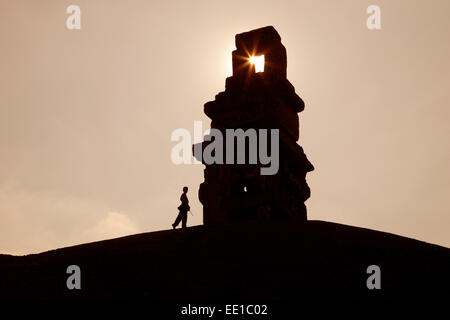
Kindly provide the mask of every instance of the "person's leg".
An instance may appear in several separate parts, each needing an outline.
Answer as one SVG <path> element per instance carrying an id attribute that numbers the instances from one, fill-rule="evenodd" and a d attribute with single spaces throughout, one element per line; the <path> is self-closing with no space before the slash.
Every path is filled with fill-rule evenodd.
<path id="1" fill-rule="evenodd" d="M 187 212 L 184 212 L 182 218 L 182 228 L 186 228 L 187 220 Z"/>
<path id="2" fill-rule="evenodd" d="M 181 211 L 180 211 L 174 223 L 172 224 L 173 228 L 176 228 L 182 219 L 182 215 Z"/>

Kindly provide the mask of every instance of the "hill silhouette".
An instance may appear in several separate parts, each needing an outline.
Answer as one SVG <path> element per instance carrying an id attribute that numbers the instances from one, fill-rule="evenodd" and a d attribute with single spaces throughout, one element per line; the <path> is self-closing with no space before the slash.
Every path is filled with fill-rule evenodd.
<path id="1" fill-rule="evenodd" d="M 0 283 L 0 298 L 74 299 L 139 298 L 161 301 L 214 301 L 230 299 L 260 301 L 280 301 L 298 299 L 330 298 L 373 299 L 450 297 L 449 291 L 450 249 L 387 233 L 322 221 L 297 222 L 289 220 L 246 222 L 213 226 L 196 226 L 185 229 L 152 232 L 74 246 L 26 256 L 0 255 L 0 273 L 3 279 Z M 66 267 L 74 264 L 81 267 L 82 290 L 68 290 L 66 286 Z M 367 290 L 366 281 L 369 276 L 366 272 L 367 266 L 376 264 L 381 268 L 381 290 Z"/>

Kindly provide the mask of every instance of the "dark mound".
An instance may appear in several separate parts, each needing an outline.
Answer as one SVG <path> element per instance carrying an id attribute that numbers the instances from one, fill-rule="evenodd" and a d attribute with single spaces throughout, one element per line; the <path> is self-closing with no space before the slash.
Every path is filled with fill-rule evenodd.
<path id="1" fill-rule="evenodd" d="M 99 298 L 146 298 L 154 300 L 214 301 L 227 299 L 261 301 L 279 301 L 296 299 L 337 298 L 373 299 L 449 297 L 450 277 L 450 249 L 391 234 L 360 228 L 318 221 L 299 223 L 288 221 L 273 221 L 265 223 L 245 223 L 212 227 L 197 226 L 182 230 L 159 231 L 70 247 L 22 257 L 0 255 L 0 270 L 2 277 L 0 284 L 0 298 L 55 298 L 70 299 Z M 81 267 L 82 290 L 68 290 L 66 286 L 66 267 L 74 264 Z M 366 272 L 368 265 L 378 265 L 381 269 L 381 290 L 367 290 L 366 281 L 369 276 Z"/>

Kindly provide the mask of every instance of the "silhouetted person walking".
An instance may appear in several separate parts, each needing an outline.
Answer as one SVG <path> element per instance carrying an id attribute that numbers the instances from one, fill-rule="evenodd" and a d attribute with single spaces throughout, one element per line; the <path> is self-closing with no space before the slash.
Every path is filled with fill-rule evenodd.
<path id="1" fill-rule="evenodd" d="M 186 228 L 187 218 L 188 211 L 190 210 L 189 201 L 187 197 L 188 187 L 184 186 L 186 187 L 183 187 L 183 192 L 180 198 L 182 204 L 178 207 L 179 213 L 175 221 L 172 225 L 174 229 L 178 226 L 181 220 L 182 222 L 182 228 Z"/>

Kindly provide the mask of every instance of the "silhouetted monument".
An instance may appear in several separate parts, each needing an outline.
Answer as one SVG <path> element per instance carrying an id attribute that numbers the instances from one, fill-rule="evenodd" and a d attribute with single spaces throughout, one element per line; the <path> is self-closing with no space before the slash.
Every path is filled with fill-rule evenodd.
<path id="1" fill-rule="evenodd" d="M 286 77 L 287 61 L 286 50 L 277 31 L 273 27 L 270 26 L 235 35 L 236 49 L 232 52 L 233 76 L 226 78 L 226 90 L 216 95 L 215 100 L 204 104 L 204 112 L 212 121 L 210 126 L 223 132 L 225 146 L 225 129 L 279 129 L 279 171 L 273 175 L 261 175 L 260 168 L 265 166 L 258 160 L 257 164 L 210 164 L 203 162 L 206 166 L 204 173 L 204 182 L 200 185 L 199 198 L 203 206 L 204 224 L 215 224 L 234 219 L 281 218 L 289 217 L 303 220 L 307 219 L 305 202 L 310 196 L 310 190 L 306 182 L 306 174 L 314 169 L 301 148 L 296 142 L 299 138 L 299 120 L 298 113 L 304 109 L 304 103 Z M 255 65 L 250 62 L 249 58 L 264 55 L 264 71 L 255 72 Z M 201 146 L 202 150 L 211 142 L 205 140 Z"/>

